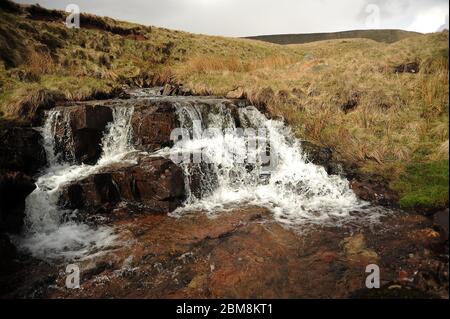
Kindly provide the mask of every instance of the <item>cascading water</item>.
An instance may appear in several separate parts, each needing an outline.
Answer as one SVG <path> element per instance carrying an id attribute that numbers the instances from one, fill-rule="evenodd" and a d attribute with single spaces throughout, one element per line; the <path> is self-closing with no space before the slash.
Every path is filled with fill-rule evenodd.
<path id="1" fill-rule="evenodd" d="M 96 228 L 74 221 L 77 211 L 65 210 L 58 206 L 60 193 L 64 185 L 88 176 L 113 163 L 121 161 L 126 155 L 133 151 L 131 144 L 131 127 L 130 123 L 134 108 L 126 107 L 114 107 L 113 112 L 113 121 L 108 126 L 102 141 L 103 152 L 102 156 L 96 165 L 72 165 L 68 163 L 60 163 L 58 155 L 55 150 L 55 127 L 56 121 L 65 120 L 60 111 L 50 111 L 45 124 L 41 132 L 43 136 L 44 144 L 49 164 L 43 175 L 38 178 L 35 191 L 27 197 L 26 202 L 25 234 L 24 238 L 17 239 L 19 246 L 31 252 L 34 256 L 44 258 L 79 258 L 95 251 L 104 249 L 112 244 L 115 238 L 112 229 L 105 227 Z"/>
<path id="2" fill-rule="evenodd" d="M 272 211 L 276 220 L 288 226 L 311 224 L 331 225 L 335 226 L 358 219 L 363 215 L 366 220 L 376 221 L 380 216 L 378 210 L 370 208 L 368 203 L 359 200 L 349 187 L 347 180 L 337 175 L 328 175 L 324 168 L 308 162 L 302 153 L 301 144 L 282 122 L 268 119 L 253 106 L 238 109 L 240 126 L 257 132 L 264 131 L 263 135 L 254 135 L 237 134 L 236 126 L 229 109 L 219 103 L 206 114 L 201 110 L 201 105 L 185 103 L 176 105 L 181 127 L 189 131 L 191 138 L 178 141 L 172 148 L 158 152 L 177 161 L 180 154 L 201 154 L 203 160 L 207 161 L 208 165 L 194 164 L 190 161 L 185 161 L 180 164 L 184 169 L 186 178 L 185 185 L 189 188 L 191 178 L 194 173 L 198 174 L 199 168 L 208 167 L 201 172 L 205 196 L 199 197 L 188 191 L 188 199 L 184 206 L 174 211 L 171 215 L 177 217 L 189 211 L 204 211 L 211 215 L 233 208 L 246 205 L 254 205 L 266 207 Z M 270 163 L 262 161 L 261 155 L 270 149 Z M 212 133 L 202 134 L 201 130 L 215 128 Z M 368 208 L 372 213 L 367 214 Z"/>
<path id="3" fill-rule="evenodd" d="M 271 210 L 276 220 L 285 225 L 291 226 L 314 224 L 337 226 L 361 218 L 370 222 L 378 220 L 380 211 L 357 199 L 344 178 L 336 175 L 328 175 L 323 168 L 308 162 L 302 154 L 301 144 L 282 122 L 268 119 L 253 106 L 242 107 L 228 106 L 223 100 L 172 98 L 181 127 L 188 136 L 176 142 L 173 147 L 157 151 L 151 156 L 168 156 L 184 169 L 187 199 L 182 207 L 172 212 L 171 216 L 178 217 L 189 211 L 203 211 L 212 216 L 217 213 L 245 205 L 263 206 Z M 102 155 L 96 165 L 75 165 L 65 162 L 71 156 L 60 156 L 55 149 L 56 122 L 68 120 L 61 111 L 50 111 L 42 131 L 49 166 L 37 180 L 37 189 L 26 198 L 25 236 L 16 240 L 19 245 L 37 257 L 46 258 L 81 258 L 94 252 L 105 250 L 117 239 L 112 229 L 107 227 L 94 227 L 75 221 L 77 212 L 64 209 L 58 206 L 61 191 L 67 184 L 84 178 L 114 163 L 128 161 L 135 163 L 131 132 L 132 107 L 113 107 L 113 120 L 108 126 L 102 141 Z M 70 125 L 65 128 L 66 135 L 70 136 Z M 182 162 L 178 161 L 180 154 L 183 159 L 195 160 Z M 153 99 L 164 99 L 164 97 L 146 97 Z M 190 187 L 195 183 L 201 187 Z M 63 143 L 72 143 L 69 139 Z"/>

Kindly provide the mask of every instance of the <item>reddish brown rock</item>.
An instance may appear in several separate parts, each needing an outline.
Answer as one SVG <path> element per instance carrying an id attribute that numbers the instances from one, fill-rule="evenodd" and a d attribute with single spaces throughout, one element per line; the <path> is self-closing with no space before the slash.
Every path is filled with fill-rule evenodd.
<path id="1" fill-rule="evenodd" d="M 181 218 L 172 218 L 164 214 L 142 214 L 115 220 L 112 224 L 120 235 L 121 244 L 113 250 L 79 262 L 81 273 L 81 289 L 65 289 L 65 262 L 53 270 L 44 264 L 21 268 L 18 276 L 26 277 L 26 286 L 37 286 L 43 276 L 33 276 L 41 270 L 57 279 L 50 285 L 40 284 L 41 297 L 49 298 L 264 298 L 366 298 L 369 291 L 365 285 L 367 264 L 375 261 L 380 268 L 382 285 L 400 287 L 396 294 L 399 298 L 432 295 L 448 299 L 448 263 L 430 248 L 430 241 L 427 229 L 431 222 L 425 217 L 417 215 L 397 215 L 386 217 L 381 225 L 369 225 L 359 228 L 357 234 L 348 228 L 309 226 L 298 231 L 286 228 L 274 221 L 270 212 L 261 207 L 248 207 L 218 214 L 215 218 L 209 218 L 201 212 L 192 213 Z M 10 292 L 9 296 L 25 296 L 19 286 L 15 286 L 16 292 Z M 407 280 L 398 274 L 402 271 L 408 273 Z M 408 294 L 413 288 L 421 294 Z"/>
<path id="2" fill-rule="evenodd" d="M 354 179 L 350 180 L 350 187 L 358 197 L 362 199 L 370 202 L 375 204 L 387 206 L 394 205 L 398 202 L 398 195 L 393 191 L 383 182 L 374 181 L 369 179 L 359 178 L 362 176 L 359 176 L 358 179 Z"/>
<path id="3" fill-rule="evenodd" d="M 111 108 L 102 105 L 88 104 L 79 104 L 58 109 L 63 113 L 63 118 L 56 123 L 56 134 L 55 138 L 57 151 L 62 154 L 62 159 L 68 161 L 73 161 L 80 163 L 94 164 L 100 158 L 102 150 L 101 145 L 101 141 L 107 124 L 113 120 L 112 112 Z"/>
<path id="4" fill-rule="evenodd" d="M 179 126 L 175 111 L 174 105 L 171 103 L 158 102 L 152 103 L 152 101 L 144 100 L 134 107 L 134 111 L 131 122 L 133 133 L 133 140 L 136 147 L 145 151 L 152 152 L 164 147 L 172 146 L 171 135 L 172 130 Z"/>
<path id="5" fill-rule="evenodd" d="M 150 212 L 165 213 L 172 211 L 181 204 L 185 196 L 184 187 L 184 177 L 181 169 L 168 159 L 149 157 L 140 157 L 136 165 L 116 165 L 105 168 L 101 172 L 92 175 L 80 181 L 75 182 L 67 186 L 63 193 L 61 200 L 65 206 L 74 209 L 84 209 L 92 211 L 105 204 L 115 204 L 122 201 L 131 202 L 136 202 L 144 204 Z"/>

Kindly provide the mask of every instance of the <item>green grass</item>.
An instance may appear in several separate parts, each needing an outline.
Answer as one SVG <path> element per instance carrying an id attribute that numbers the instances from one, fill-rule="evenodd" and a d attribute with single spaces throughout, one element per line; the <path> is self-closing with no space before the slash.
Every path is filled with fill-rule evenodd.
<path id="1" fill-rule="evenodd" d="M 428 163 L 413 164 L 407 167 L 405 173 L 401 176 L 399 181 L 393 186 L 402 196 L 399 202 L 402 208 L 408 208 L 436 209 L 448 207 L 449 185 L 449 161 L 447 160 Z"/>

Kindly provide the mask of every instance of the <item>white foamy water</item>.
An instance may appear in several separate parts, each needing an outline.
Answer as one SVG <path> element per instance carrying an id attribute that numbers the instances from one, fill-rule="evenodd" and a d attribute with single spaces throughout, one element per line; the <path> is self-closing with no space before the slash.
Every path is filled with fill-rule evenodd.
<path id="1" fill-rule="evenodd" d="M 239 109 L 239 117 L 241 125 L 246 128 L 263 129 L 267 132 L 266 139 L 259 138 L 256 148 L 249 151 L 248 144 L 257 142 L 233 133 L 236 128 L 230 112 L 223 106 L 205 115 L 195 104 L 179 104 L 177 111 L 181 125 L 191 132 L 192 139 L 179 141 L 170 149 L 163 150 L 158 153 L 172 157 L 176 154 L 201 154 L 211 163 L 204 171 L 202 177 L 205 197 L 197 198 L 189 188 L 194 169 L 199 170 L 199 164 L 180 164 L 184 168 L 186 179 L 185 183 L 188 190 L 188 198 L 184 206 L 171 213 L 175 218 L 192 211 L 204 211 L 213 216 L 220 212 L 247 205 L 263 206 L 271 210 L 276 220 L 285 225 L 292 226 L 308 224 L 316 224 L 337 226 L 363 217 L 368 221 L 374 221 L 378 219 L 380 211 L 372 207 L 367 203 L 358 199 L 350 188 L 347 179 L 337 175 L 328 175 L 324 168 L 308 162 L 302 152 L 300 141 L 294 138 L 292 133 L 282 122 L 268 119 L 255 108 L 251 106 Z M 266 144 L 270 144 L 271 166 L 266 165 L 262 160 L 254 162 L 258 155 L 266 150 Z M 203 136 L 199 130 L 208 128 L 219 128 L 218 133 Z M 248 162 L 255 163 L 249 166 Z"/>
<path id="2" fill-rule="evenodd" d="M 38 178 L 35 191 L 26 198 L 25 236 L 18 240 L 19 245 L 37 257 L 48 259 L 61 257 L 70 259 L 79 258 L 109 247 L 116 240 L 112 229 L 107 227 L 93 227 L 74 221 L 77 211 L 65 210 L 58 206 L 59 197 L 64 186 L 71 182 L 82 179 L 113 163 L 119 162 L 134 149 L 131 145 L 131 127 L 130 123 L 133 109 L 128 107 L 115 107 L 113 111 L 113 121 L 108 126 L 102 141 L 103 154 L 96 165 L 72 165 L 68 163 L 60 163 L 55 152 L 55 129 L 56 121 L 65 120 L 60 111 L 50 111 L 42 131 L 44 143 L 49 165 L 43 174 Z"/>
<path id="3" fill-rule="evenodd" d="M 301 144 L 282 122 L 268 119 L 255 108 L 251 106 L 237 109 L 240 127 L 236 127 L 235 114 L 221 100 L 195 102 L 186 98 L 178 98 L 173 100 L 181 127 L 187 130 L 192 138 L 179 141 L 172 147 L 155 152 L 153 156 L 164 156 L 172 158 L 177 155 L 201 155 L 204 161 L 197 164 L 181 163 L 184 172 L 187 198 L 183 206 L 170 214 L 175 217 L 194 211 L 203 211 L 212 216 L 228 210 L 249 205 L 267 207 L 273 214 L 276 221 L 288 226 L 314 224 L 337 226 L 360 220 L 375 222 L 385 211 L 373 207 L 357 198 L 350 188 L 346 179 L 337 175 L 328 175 L 324 168 L 308 162 L 302 152 Z M 25 236 L 17 240 L 19 246 L 29 251 L 35 256 L 45 259 L 60 258 L 76 259 L 97 253 L 111 247 L 117 238 L 112 229 L 107 227 L 93 227 L 76 221 L 77 212 L 60 208 L 58 201 L 65 185 L 93 174 L 113 163 L 128 161 L 134 162 L 133 156 L 134 152 L 131 141 L 131 122 L 133 107 L 114 107 L 113 120 L 108 126 L 102 141 L 103 154 L 96 165 L 73 165 L 69 163 L 61 163 L 61 156 L 55 153 L 55 124 L 59 121 L 67 121 L 67 116 L 58 111 L 51 111 L 44 126 L 41 130 L 47 155 L 49 166 L 37 180 L 37 189 L 26 198 Z M 235 133 L 241 128 L 264 129 L 265 136 L 247 136 Z M 270 152 L 270 166 L 263 159 L 268 148 Z M 204 129 L 212 129 L 208 135 L 203 135 Z M 193 189 L 195 183 L 202 185 Z M 63 143 L 71 143 L 70 139 Z"/>

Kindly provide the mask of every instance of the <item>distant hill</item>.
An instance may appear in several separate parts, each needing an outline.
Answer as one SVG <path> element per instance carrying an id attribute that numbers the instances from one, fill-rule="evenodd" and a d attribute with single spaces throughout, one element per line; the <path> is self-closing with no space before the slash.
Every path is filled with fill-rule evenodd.
<path id="1" fill-rule="evenodd" d="M 326 40 L 353 38 L 365 38 L 374 40 L 379 42 L 392 43 L 408 37 L 416 36 L 422 34 L 416 32 L 386 29 L 384 30 L 358 30 L 338 32 L 328 33 L 293 34 L 266 35 L 246 37 L 248 39 L 253 39 L 272 43 L 285 45 L 290 44 L 299 44 L 312 42 Z"/>

